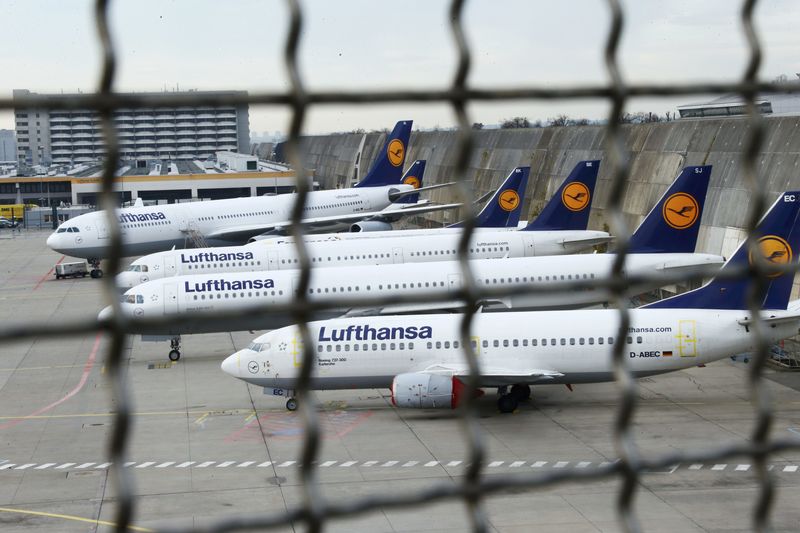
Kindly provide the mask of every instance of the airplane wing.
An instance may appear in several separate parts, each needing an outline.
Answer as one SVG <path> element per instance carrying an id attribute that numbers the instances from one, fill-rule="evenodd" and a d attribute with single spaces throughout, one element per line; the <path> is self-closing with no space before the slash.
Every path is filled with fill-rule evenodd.
<path id="1" fill-rule="evenodd" d="M 436 311 L 448 311 L 452 312 L 464 310 L 464 302 L 460 300 L 453 300 L 451 301 L 433 302 L 414 304 L 404 304 L 390 305 L 378 308 L 357 308 L 349 310 L 340 317 L 347 318 L 370 316 L 424 313 Z M 504 309 L 511 309 L 512 306 L 509 299 L 489 298 L 478 300 L 479 306 L 488 307 L 500 307 Z"/>
<path id="2" fill-rule="evenodd" d="M 613 236 L 603 237 L 596 236 L 598 237 L 571 238 L 569 239 L 564 239 L 559 243 L 564 246 L 578 244 L 586 246 L 591 246 L 603 244 L 607 243 L 613 240 L 615 238 Z"/>
<path id="3" fill-rule="evenodd" d="M 309 232 L 326 230 L 340 225 L 365 221 L 378 221 L 393 222 L 405 216 L 459 208 L 462 204 L 430 204 L 425 201 L 418 204 L 412 204 L 399 208 L 388 210 L 357 213 L 324 217 L 314 217 L 302 219 L 302 226 Z M 235 241 L 244 240 L 257 235 L 287 235 L 291 222 L 287 220 L 268 224 L 254 224 L 223 228 L 204 235 L 204 237 Z"/>
<path id="4" fill-rule="evenodd" d="M 800 321 L 800 310 L 791 310 L 791 308 L 789 313 L 782 312 L 781 314 L 772 316 L 763 316 L 759 319 L 767 325 L 776 325 L 782 323 Z M 749 317 L 746 317 L 737 321 L 740 325 L 747 327 L 753 324 L 755 320 Z"/>
<path id="5" fill-rule="evenodd" d="M 514 369 L 510 368 L 481 365 L 481 380 L 482 386 L 488 386 L 517 383 L 522 380 L 528 383 L 533 381 L 540 382 L 544 382 L 558 377 L 562 377 L 563 373 L 545 369 L 523 368 Z M 422 371 L 423 373 L 440 374 L 454 376 L 465 376 L 469 374 L 469 370 L 466 364 L 437 364 L 428 367 Z"/>

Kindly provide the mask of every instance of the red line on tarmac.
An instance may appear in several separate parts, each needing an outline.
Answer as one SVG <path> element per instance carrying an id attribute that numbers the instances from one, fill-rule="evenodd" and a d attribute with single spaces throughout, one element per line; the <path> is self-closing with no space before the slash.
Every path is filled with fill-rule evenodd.
<path id="1" fill-rule="evenodd" d="M 88 358 L 85 363 L 82 375 L 77 385 L 68 393 L 60 399 L 25 416 L 14 419 L 4 424 L 0 425 L 0 430 L 7 429 L 15 426 L 29 417 L 35 417 L 52 409 L 70 399 L 82 389 L 86 383 L 89 375 L 95 362 L 101 339 L 101 333 L 98 333 L 96 337 L 91 351 Z"/>
<path id="2" fill-rule="evenodd" d="M 60 264 L 65 258 L 63 254 L 60 259 L 57 262 L 45 275 L 41 277 L 33 289 L 33 291 L 34 291 L 38 290 L 43 282 L 47 280 L 54 270 L 56 265 Z"/>

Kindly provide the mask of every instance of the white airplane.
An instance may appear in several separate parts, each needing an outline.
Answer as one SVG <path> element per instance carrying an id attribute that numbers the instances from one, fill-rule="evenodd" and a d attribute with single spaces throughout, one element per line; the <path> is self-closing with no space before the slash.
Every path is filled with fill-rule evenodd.
<path id="1" fill-rule="evenodd" d="M 296 198 L 295 193 L 275 196 L 250 197 L 145 207 L 132 207 L 115 210 L 121 228 L 125 255 L 129 256 L 145 254 L 177 247 L 183 248 L 193 235 L 198 235 L 211 245 L 229 245 L 233 243 L 245 243 L 250 237 L 266 234 L 283 234 L 290 223 L 291 214 Z M 303 222 L 309 231 L 336 231 L 347 228 L 354 222 L 384 216 L 381 211 L 416 190 L 415 184 L 401 183 L 402 169 L 411 129 L 412 121 L 400 121 L 394 128 L 368 175 L 355 188 L 309 192 Z M 103 210 L 78 216 L 62 224 L 47 240 L 47 245 L 55 251 L 68 255 L 88 259 L 93 268 L 92 277 L 103 276 L 98 264 L 108 253 L 109 230 Z M 443 209 L 432 204 L 392 211 L 392 216 L 397 217 Z"/>
<path id="2" fill-rule="evenodd" d="M 214 248 L 164 251 L 138 258 L 131 263 L 126 271 L 119 273 L 115 281 L 120 290 L 125 290 L 145 282 L 174 276 L 218 272 L 248 272 L 297 268 L 296 257 L 292 247 L 275 246 L 283 242 L 272 243 L 267 239 L 248 246 L 237 246 Z M 519 219 L 530 167 L 518 167 L 512 171 L 495 194 L 478 215 L 476 224 L 494 229 L 501 223 L 516 225 Z M 312 250 L 315 266 L 332 266 L 390 264 L 396 260 L 389 248 L 384 254 L 372 253 L 342 256 L 338 252 L 336 261 L 326 260 L 332 247 L 339 245 L 330 243 L 350 234 L 334 234 L 333 239 L 320 239 L 329 243 Z M 394 230 L 352 234 L 358 236 L 374 233 L 384 235 L 395 234 Z M 413 230 L 432 234 L 436 234 L 436 230 Z M 458 227 L 446 231 L 461 232 Z"/>
<path id="3" fill-rule="evenodd" d="M 121 301 L 122 312 L 129 318 L 198 317 L 200 321 L 189 320 L 178 325 L 165 321 L 163 325 L 135 330 L 147 341 L 171 341 L 170 360 L 179 360 L 181 335 L 236 330 L 274 329 L 291 324 L 288 314 L 275 313 L 265 316 L 254 314 L 233 324 L 203 321 L 203 315 L 224 310 L 258 310 L 271 305 L 287 305 L 294 299 L 300 273 L 295 269 L 272 272 L 211 273 L 170 277 L 147 282 L 127 291 Z M 632 275 L 658 272 L 683 273 L 704 265 L 721 265 L 725 259 L 711 254 L 694 254 L 701 214 L 710 174 L 710 167 L 687 167 L 633 234 L 624 272 Z M 336 267 L 321 270 L 312 269 L 308 296 L 312 300 L 337 296 L 423 295 L 432 290 L 456 292 L 462 288 L 461 268 L 457 260 L 430 263 Z M 473 272 L 481 287 L 544 285 L 566 281 L 595 279 L 608 275 L 615 258 L 613 254 L 585 254 L 574 256 L 558 256 L 472 261 Z M 486 300 L 481 303 L 486 310 L 507 309 L 524 310 L 582 306 L 605 302 L 608 296 L 602 291 L 582 291 L 571 294 L 567 300 L 544 295 L 520 294 L 497 300 Z M 319 319 L 345 316 L 461 310 L 464 305 L 454 297 L 452 301 L 426 304 L 383 306 L 379 308 L 334 308 L 318 314 Z M 670 225 L 669 209 L 679 207 L 673 202 L 679 197 L 695 207 L 692 222 L 679 229 Z M 659 287 L 662 282 L 639 287 L 641 293 Z M 100 319 L 108 318 L 112 312 L 110 306 L 100 313 Z"/>
<path id="4" fill-rule="evenodd" d="M 617 310 L 595 310 L 485 313 L 476 315 L 471 330 L 471 342 L 480 366 L 479 387 L 498 387 L 500 412 L 511 412 L 530 395 L 530 385 L 606 382 L 614 379 L 612 355 L 616 343 L 622 342 L 628 369 L 637 377 L 651 376 L 705 364 L 755 348 L 751 324 L 758 319 L 766 323 L 766 341 L 773 342 L 800 333 L 800 301 L 789 302 L 794 273 L 772 272 L 761 300 L 763 310 L 757 318 L 750 315 L 747 301 L 752 287 L 751 279 L 713 280 L 701 288 L 630 311 L 630 326 L 624 339 L 617 337 L 620 316 Z M 310 323 L 313 364 L 311 388 L 318 390 L 390 387 L 393 405 L 411 408 L 457 407 L 464 390 L 463 379 L 469 373 L 460 342 L 461 315 L 441 314 L 327 320 Z M 304 348 L 295 325 L 259 336 L 252 344 L 225 359 L 221 366 L 226 373 L 264 388 L 266 393 L 288 397 L 287 409 L 297 409 L 294 390 Z M 798 221 L 800 190 L 783 193 L 760 223 L 757 233 L 763 259 L 751 255 L 743 243 L 722 270 L 737 268 L 756 260 L 782 266 L 796 261 L 794 250 L 800 248 L 800 225 Z"/>

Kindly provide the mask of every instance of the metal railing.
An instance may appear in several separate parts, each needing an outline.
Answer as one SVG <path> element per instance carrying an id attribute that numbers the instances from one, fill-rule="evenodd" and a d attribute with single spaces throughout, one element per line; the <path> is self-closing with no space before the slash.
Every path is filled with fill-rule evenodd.
<path id="1" fill-rule="evenodd" d="M 305 437 L 298 462 L 302 479 L 303 503 L 287 512 L 267 512 L 218 518 L 211 526 L 180 531 L 230 531 L 305 523 L 310 532 L 320 531 L 327 521 L 379 509 L 417 506 L 447 500 L 460 500 L 465 504 L 473 531 L 487 531 L 485 497 L 511 488 L 544 489 L 566 481 L 584 482 L 615 477 L 622 479 L 616 505 L 621 528 L 632 532 L 641 528 L 632 504 L 643 471 L 680 463 L 748 456 L 754 463 L 760 491 L 752 509 L 752 528 L 767 531 L 776 488 L 766 461 L 776 451 L 800 448 L 796 441 L 770 439 L 773 414 L 761 375 L 769 353 L 762 322 L 755 322 L 752 329 L 759 345 L 749 369 L 749 386 L 757 419 L 748 440 L 653 457 L 646 456 L 633 440 L 632 419 L 637 407 L 636 384 L 623 356 L 623 343 L 614 343 L 613 364 L 620 400 L 612 430 L 619 460 L 592 470 L 566 470 L 498 477 L 484 476 L 486 449 L 478 426 L 473 394 L 458 409 L 468 453 L 466 475 L 458 481 L 433 482 L 421 491 L 381 493 L 344 501 L 330 501 L 321 494 L 316 462 L 320 446 L 321 431 L 313 401 L 306 401 L 314 359 L 307 322 L 315 309 L 342 305 L 343 299 L 311 303 L 306 299 L 311 265 L 302 238 L 301 219 L 308 192 L 299 140 L 309 108 L 322 105 L 438 102 L 450 104 L 458 120 L 456 174 L 460 179 L 456 192 L 468 213 L 457 251 L 465 282 L 459 294 L 468 309 L 461 323 L 461 345 L 471 373 L 465 383 L 468 389 L 478 388 L 479 364 L 469 338 L 476 302 L 485 295 L 502 295 L 502 289 L 478 291 L 467 260 L 468 244 L 475 225 L 469 182 L 464 179 L 472 146 L 471 123 L 466 104 L 481 101 L 600 99 L 611 103 L 607 124 L 605 167 L 611 167 L 609 206 L 611 232 L 617 236 L 618 255 L 610 279 L 564 283 L 545 289 L 527 288 L 528 292 L 562 292 L 585 287 L 603 287 L 613 295 L 621 317 L 617 336 L 624 337 L 630 321 L 624 300 L 629 296 L 622 274 L 630 232 L 622 215 L 623 194 L 629 171 L 619 127 L 627 101 L 632 97 L 739 93 L 747 104 L 749 122 L 742 165 L 752 196 L 746 227 L 750 232 L 767 205 L 764 188 L 756 182 L 756 158 L 764 137 L 764 126 L 753 102 L 758 91 L 795 92 L 798 87 L 758 81 L 762 50 L 752 21 L 756 0 L 744 0 L 740 17 L 750 56 L 740 81 L 731 83 L 628 84 L 619 70 L 618 49 L 626 17 L 618 0 L 606 0 L 612 19 L 603 52 L 609 80 L 607 84 L 553 88 L 540 86 L 476 89 L 467 85 L 472 55 L 463 26 L 464 0 L 452 0 L 450 7 L 451 30 L 458 54 L 451 85 L 445 89 L 350 91 L 307 91 L 297 66 L 297 54 L 304 17 L 298 0 L 288 0 L 289 28 L 283 53 L 290 84 L 289 91 L 222 94 L 207 93 L 117 94 L 113 90 L 117 61 L 108 19 L 109 0 L 96 0 L 95 21 L 103 64 L 95 93 L 75 95 L 37 95 L 0 99 L 0 109 L 37 108 L 52 110 L 92 109 L 100 115 L 107 152 L 102 180 L 101 205 L 108 214 L 111 254 L 106 270 L 115 275 L 120 265 L 121 233 L 113 212 L 116 197 L 113 191 L 114 174 L 119 165 L 119 141 L 111 115 L 116 108 L 251 104 L 288 107 L 292 113 L 288 131 L 288 155 L 297 173 L 297 201 L 293 208 L 291 233 L 295 238 L 301 272 L 296 302 L 282 308 L 262 309 L 262 313 L 290 311 L 299 325 L 304 348 L 298 388 Z M 130 440 L 131 402 L 121 357 L 131 323 L 120 316 L 113 274 L 103 278 L 104 291 L 116 310 L 114 319 L 101 323 L 33 324 L 0 328 L 0 344 L 23 338 L 54 337 L 104 330 L 110 338 L 106 363 L 116 408 L 108 450 L 118 502 L 115 519 L 117 531 L 125 531 L 135 516 L 136 498 L 132 491 L 131 470 L 124 468 Z M 757 261 L 746 273 L 756 277 L 757 286 L 748 299 L 752 317 L 758 312 L 759 294 L 767 279 L 762 265 Z M 452 300 L 452 295 L 439 291 L 415 300 Z M 208 318 L 236 320 L 236 312 Z"/>

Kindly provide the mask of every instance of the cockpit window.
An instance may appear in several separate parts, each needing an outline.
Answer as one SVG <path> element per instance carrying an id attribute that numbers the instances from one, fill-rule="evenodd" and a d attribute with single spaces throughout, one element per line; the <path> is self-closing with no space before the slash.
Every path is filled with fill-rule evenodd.
<path id="1" fill-rule="evenodd" d="M 57 233 L 63 233 L 67 231 L 67 228 L 65 228 L 61 227 L 57 229 Z"/>
<path id="2" fill-rule="evenodd" d="M 262 343 L 252 342 L 247 348 L 255 352 L 259 352 L 270 349 L 270 343 Z"/>
<path id="3" fill-rule="evenodd" d="M 144 302 L 143 295 L 139 294 L 137 294 L 136 297 L 136 303 L 139 304 L 143 304 Z"/>
<path id="4" fill-rule="evenodd" d="M 135 304 L 136 299 L 135 295 L 131 294 L 129 295 L 125 295 L 124 298 L 123 302 L 126 303 L 131 304 Z"/>
<path id="5" fill-rule="evenodd" d="M 147 265 L 141 265 L 141 272 L 148 272 L 148 268 Z"/>
<path id="6" fill-rule="evenodd" d="M 134 272 L 140 272 L 141 270 L 141 269 L 140 265 L 137 265 L 133 264 L 131 265 L 130 265 L 128 270 Z"/>
<path id="7" fill-rule="evenodd" d="M 78 233 L 79 231 L 80 230 L 76 227 L 70 227 L 69 229 L 68 227 L 68 232 Z"/>

